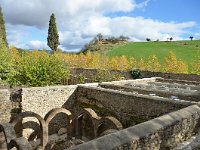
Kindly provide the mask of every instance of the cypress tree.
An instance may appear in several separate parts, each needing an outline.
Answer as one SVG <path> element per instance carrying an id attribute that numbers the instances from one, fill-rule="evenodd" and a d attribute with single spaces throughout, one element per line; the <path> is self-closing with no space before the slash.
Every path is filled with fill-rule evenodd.
<path id="1" fill-rule="evenodd" d="M 59 44 L 60 44 L 59 41 L 59 35 L 57 29 L 55 16 L 53 13 L 50 18 L 49 25 L 48 33 L 47 42 L 48 46 L 53 50 L 54 53 L 56 51 Z"/>
<path id="2" fill-rule="evenodd" d="M 5 22 L 4 22 L 2 9 L 0 6 L 0 38 L 1 38 L 3 43 L 4 43 L 6 47 L 8 47 L 7 38 L 6 40 L 6 35 Z"/>

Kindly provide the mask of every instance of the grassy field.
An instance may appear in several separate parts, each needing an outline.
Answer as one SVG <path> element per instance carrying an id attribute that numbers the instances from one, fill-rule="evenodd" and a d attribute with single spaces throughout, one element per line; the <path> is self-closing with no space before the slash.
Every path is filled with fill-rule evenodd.
<path id="1" fill-rule="evenodd" d="M 169 52 L 169 51 L 173 51 L 176 54 L 177 58 L 182 60 L 188 63 L 189 64 L 199 57 L 200 57 L 200 40 L 195 40 L 193 41 L 184 41 L 160 42 L 130 42 L 124 45 L 118 46 L 115 47 L 107 51 L 106 50 L 106 55 L 110 57 L 116 56 L 120 56 L 124 55 L 128 57 L 133 57 L 137 59 L 138 60 L 141 58 L 147 58 L 151 55 L 155 54 L 156 56 L 159 60 L 162 65 L 164 58 Z"/>

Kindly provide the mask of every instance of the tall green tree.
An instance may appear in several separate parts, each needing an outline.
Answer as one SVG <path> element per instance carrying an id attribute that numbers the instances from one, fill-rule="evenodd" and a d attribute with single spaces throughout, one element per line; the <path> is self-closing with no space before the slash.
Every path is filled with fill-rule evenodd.
<path id="1" fill-rule="evenodd" d="M 53 50 L 53 52 L 57 51 L 58 45 L 60 44 L 59 41 L 59 35 L 57 30 L 56 21 L 54 13 L 53 12 L 50 18 L 49 25 L 48 33 L 47 42 L 47 43 L 49 47 Z"/>
<path id="2" fill-rule="evenodd" d="M 7 48 L 8 46 L 6 35 L 5 22 L 4 22 L 2 9 L 0 6 L 0 38 L 1 38 L 3 43 L 4 43 Z"/>

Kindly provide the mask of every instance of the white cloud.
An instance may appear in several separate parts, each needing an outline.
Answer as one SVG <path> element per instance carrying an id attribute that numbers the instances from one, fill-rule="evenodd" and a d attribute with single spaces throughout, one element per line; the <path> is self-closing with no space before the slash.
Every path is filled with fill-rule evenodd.
<path id="1" fill-rule="evenodd" d="M 67 21 L 72 21 L 77 18 L 82 17 L 86 17 L 89 15 L 98 15 L 103 13 L 112 12 L 117 12 L 121 11 L 125 12 L 132 11 L 134 8 L 135 4 L 130 0 L 94 0 L 58 0 L 54 1 L 44 0 L 36 0 L 32 1 L 26 0 L 2 0 L 1 4 L 4 10 L 4 14 L 7 22 L 13 24 L 21 24 L 31 26 L 35 26 L 39 28 L 42 28 L 47 27 L 49 18 L 51 14 L 51 13 L 55 13 L 58 19 L 58 20 L 63 21 L 67 23 Z"/>
<path id="2" fill-rule="evenodd" d="M 25 30 L 26 27 L 22 25 L 18 25 L 14 26 L 9 24 L 6 24 L 6 27 L 7 31 L 6 29 L 7 36 L 7 40 L 8 40 L 10 45 L 12 46 L 13 44 L 13 46 L 24 47 L 24 38 L 27 37 L 27 34 Z"/>
<path id="3" fill-rule="evenodd" d="M 194 35 L 194 39 L 200 39 L 200 32 L 196 33 Z"/>
<path id="4" fill-rule="evenodd" d="M 154 40 L 158 39 L 162 40 L 166 40 L 166 37 L 171 36 L 175 37 L 175 39 L 180 39 L 180 34 L 184 33 L 184 29 L 191 27 L 195 25 L 195 22 L 174 23 L 173 22 L 169 23 L 168 23 L 157 21 L 150 19 L 146 19 L 142 17 L 134 17 L 136 18 L 130 17 L 117 17 L 110 19 L 112 18 L 105 17 L 100 17 L 93 18 L 91 19 L 95 22 L 94 23 L 90 23 L 86 26 L 84 30 L 91 35 L 95 33 L 96 34 L 100 32 L 97 31 L 101 31 L 100 33 L 102 33 L 105 35 L 110 35 L 117 36 L 124 35 L 128 36 L 132 39 L 139 41 L 144 40 L 148 37 L 154 39 Z M 97 28 L 94 28 L 96 24 Z M 102 22 L 99 24 L 97 23 Z"/>
<path id="5" fill-rule="evenodd" d="M 34 41 L 29 41 L 31 42 L 27 44 L 27 47 L 34 49 L 41 49 L 39 50 L 44 49 L 49 49 L 49 47 L 48 47 L 46 42 L 39 41 L 37 40 L 32 40 Z"/>
<path id="6" fill-rule="evenodd" d="M 29 26 L 34 27 L 42 30 L 41 31 L 47 30 L 48 26 L 49 18 L 52 12 L 54 12 L 56 16 L 56 19 L 60 37 L 60 47 L 66 49 L 66 50 L 79 49 L 86 43 L 90 41 L 96 34 L 101 33 L 108 36 L 117 36 L 124 35 L 128 36 L 133 40 L 138 41 L 145 40 L 147 37 L 155 40 L 158 39 L 162 40 L 166 40 L 167 37 L 172 36 L 176 39 L 181 39 L 181 34 L 183 34 L 187 28 L 192 28 L 195 24 L 195 22 L 184 22 L 180 23 L 172 22 L 162 22 L 155 20 L 150 19 L 146 19 L 142 17 L 129 17 L 125 16 L 112 18 L 103 14 L 122 12 L 130 12 L 137 8 L 138 9 L 142 9 L 146 7 L 151 0 L 146 0 L 142 3 L 136 4 L 134 0 L 59 0 L 55 1 L 43 0 L 36 0 L 32 1 L 26 0 L 0 0 L 0 2 L 3 8 L 6 23 L 12 25 L 12 31 L 10 27 L 8 30 L 9 43 L 18 45 L 23 46 L 24 38 L 26 37 L 21 37 L 26 33 L 30 34 L 33 33 L 26 28 Z M 35 48 L 46 48 L 50 49 L 46 46 L 46 38 L 42 41 L 36 40 L 35 38 L 24 44 L 24 46 L 32 49 Z M 24 32 L 23 28 L 18 29 L 19 25 L 27 29 Z"/>
<path id="7" fill-rule="evenodd" d="M 136 5 L 136 8 L 142 9 L 146 7 L 151 0 L 145 0 L 145 1 L 140 3 Z"/>

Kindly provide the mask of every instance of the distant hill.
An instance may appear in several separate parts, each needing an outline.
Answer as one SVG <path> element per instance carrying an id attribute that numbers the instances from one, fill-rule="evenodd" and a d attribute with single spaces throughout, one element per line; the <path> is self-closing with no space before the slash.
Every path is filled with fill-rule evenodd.
<path id="1" fill-rule="evenodd" d="M 124 36 L 116 37 L 102 38 L 104 37 L 100 34 L 98 34 L 94 39 L 84 46 L 80 52 L 85 53 L 88 51 L 94 52 L 95 51 L 103 52 L 111 49 L 115 47 L 123 45 L 127 43 L 129 38 Z"/>
<path id="2" fill-rule="evenodd" d="M 115 46 L 114 46 L 105 52 L 107 56 L 111 57 L 116 56 L 120 56 L 124 55 L 128 57 L 133 57 L 137 59 L 138 60 L 141 58 L 147 58 L 151 55 L 153 55 L 154 53 L 162 64 L 164 57 L 170 52 L 168 51 L 172 51 L 176 54 L 177 58 L 182 60 L 190 64 L 193 60 L 198 58 L 199 56 L 200 58 L 200 40 L 196 40 L 192 41 L 166 41 L 146 42 L 129 42 L 121 45 Z"/>

